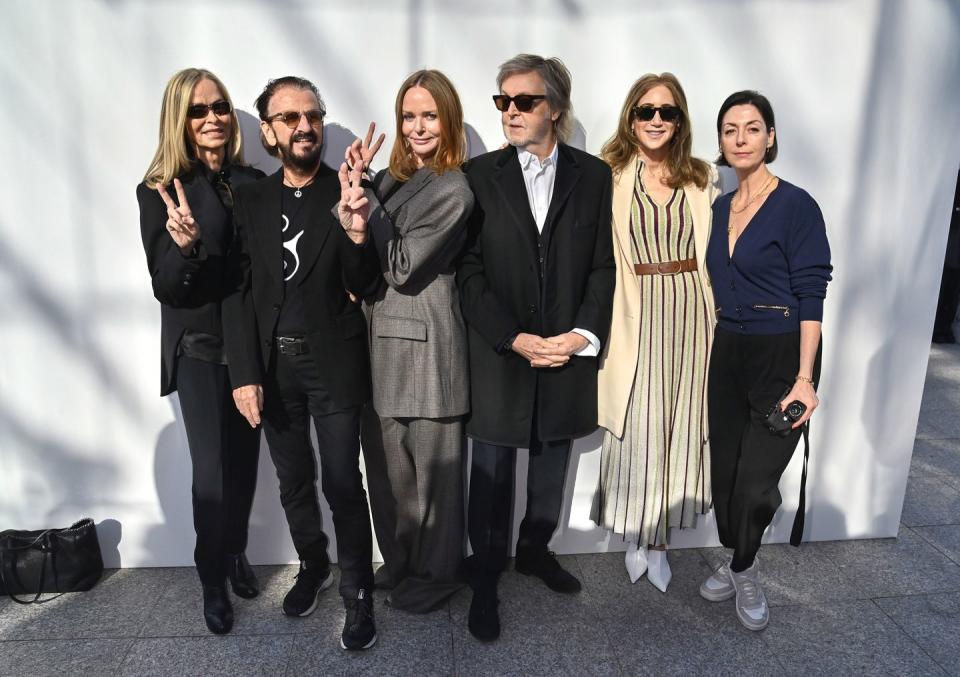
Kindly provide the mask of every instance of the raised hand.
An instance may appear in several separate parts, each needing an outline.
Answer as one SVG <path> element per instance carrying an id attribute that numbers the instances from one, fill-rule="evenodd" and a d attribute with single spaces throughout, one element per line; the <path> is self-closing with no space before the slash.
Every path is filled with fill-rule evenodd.
<path id="1" fill-rule="evenodd" d="M 362 169 L 367 171 L 373 158 L 379 150 L 385 138 L 385 134 L 381 133 L 374 144 L 372 142 L 375 131 L 375 123 L 371 121 L 366 135 L 362 141 L 358 137 L 345 151 L 345 160 L 350 168 L 355 167 L 358 161 L 362 163 Z"/>
<path id="2" fill-rule="evenodd" d="M 175 203 L 162 184 L 157 184 L 157 189 L 167 208 L 168 219 L 166 225 L 167 230 L 176 244 L 184 254 L 188 254 L 199 238 L 200 232 L 198 226 L 194 220 L 180 180 L 175 178 L 174 183 L 179 206 Z"/>
<path id="3" fill-rule="evenodd" d="M 346 233 L 355 244 L 363 244 L 367 237 L 367 225 L 370 207 L 368 200 L 361 185 L 364 175 L 362 164 L 356 162 L 350 170 L 345 161 L 341 166 L 338 173 L 341 189 L 341 197 L 337 207 L 339 220 Z"/>

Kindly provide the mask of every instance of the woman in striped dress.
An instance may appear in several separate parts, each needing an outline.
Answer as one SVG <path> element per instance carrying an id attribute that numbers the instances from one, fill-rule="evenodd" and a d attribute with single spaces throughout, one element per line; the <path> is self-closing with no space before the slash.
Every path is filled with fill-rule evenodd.
<path id="1" fill-rule="evenodd" d="M 703 266 L 713 201 L 717 195 L 716 176 L 709 164 L 691 156 L 692 137 L 685 95 L 675 76 L 646 74 L 634 83 L 623 105 L 616 134 L 603 147 L 602 156 L 614 172 L 613 221 L 615 254 L 618 273 L 611 330 L 599 373 L 599 425 L 606 428 L 602 448 L 600 481 L 595 504 L 595 520 L 630 542 L 625 565 L 634 583 L 646 571 L 650 582 L 664 592 L 671 578 L 666 552 L 669 529 L 694 526 L 697 515 L 707 512 L 711 505 L 707 419 L 705 409 L 707 368 L 715 318 L 712 294 Z"/>

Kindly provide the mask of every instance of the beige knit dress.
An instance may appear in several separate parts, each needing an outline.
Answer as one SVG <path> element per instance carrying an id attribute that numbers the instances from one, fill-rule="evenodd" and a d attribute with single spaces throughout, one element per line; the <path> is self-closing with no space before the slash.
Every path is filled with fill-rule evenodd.
<path id="1" fill-rule="evenodd" d="M 713 331 L 695 271 L 669 275 L 638 275 L 641 302 L 638 362 L 622 440 L 606 430 L 602 446 L 600 484 L 597 496 L 597 523 L 642 546 L 667 544 L 667 528 L 694 526 L 697 514 L 707 513 L 711 504 L 707 435 L 706 396 L 707 363 Z M 657 263 L 695 258 L 692 214 L 682 189 L 676 189 L 662 206 L 645 191 L 641 178 L 643 163 L 639 165 L 630 214 L 631 245 L 635 263 Z"/>

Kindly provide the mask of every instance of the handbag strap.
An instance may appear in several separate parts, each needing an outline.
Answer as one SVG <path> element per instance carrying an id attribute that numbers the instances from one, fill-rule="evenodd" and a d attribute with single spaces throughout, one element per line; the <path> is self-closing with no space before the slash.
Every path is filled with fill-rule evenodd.
<path id="1" fill-rule="evenodd" d="M 803 536 L 805 517 L 805 488 L 807 476 L 808 462 L 810 449 L 809 436 L 809 419 L 802 427 L 802 431 L 805 449 L 798 504 L 790 539 L 790 544 L 799 548 Z"/>
<path id="2" fill-rule="evenodd" d="M 43 554 L 43 561 L 40 567 L 40 573 L 38 584 L 37 591 L 32 600 L 27 601 L 20 599 L 13 593 L 8 591 L 12 590 L 12 585 L 7 582 L 4 574 L 6 567 L 4 561 L 4 553 L 9 552 L 26 550 L 32 548 L 49 534 L 52 530 L 45 530 L 30 543 L 24 546 L 4 546 L 0 547 L 0 580 L 7 591 L 7 596 L 13 601 L 22 605 L 26 605 L 37 603 L 41 597 L 44 586 L 47 561 L 50 555 L 51 550 L 48 546 L 42 545 L 40 549 Z"/>

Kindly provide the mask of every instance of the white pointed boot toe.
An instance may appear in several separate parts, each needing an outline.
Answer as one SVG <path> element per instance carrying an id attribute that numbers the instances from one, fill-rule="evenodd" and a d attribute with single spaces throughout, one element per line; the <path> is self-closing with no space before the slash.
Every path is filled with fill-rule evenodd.
<path id="1" fill-rule="evenodd" d="M 671 570 L 668 562 L 666 550 L 650 550 L 647 554 L 647 578 L 656 588 L 665 593 L 672 577 Z"/>
<path id="2" fill-rule="evenodd" d="M 646 548 L 640 548 L 634 543 L 630 543 L 629 547 L 625 555 L 625 565 L 632 584 L 635 583 L 644 574 L 647 569 L 647 552 Z"/>

